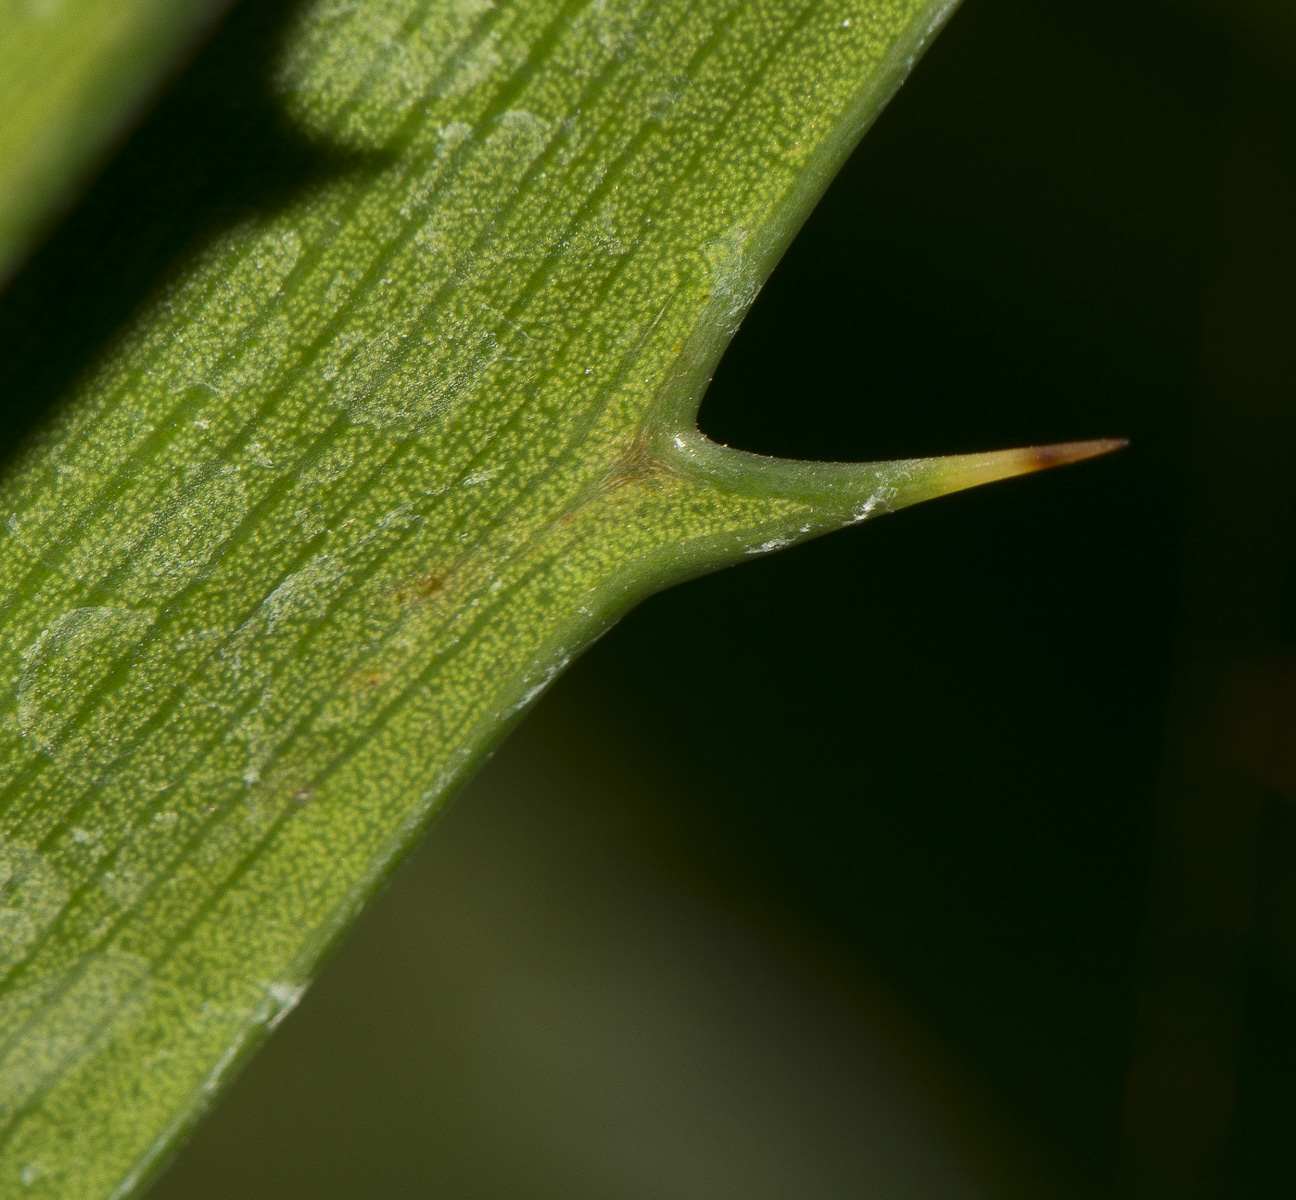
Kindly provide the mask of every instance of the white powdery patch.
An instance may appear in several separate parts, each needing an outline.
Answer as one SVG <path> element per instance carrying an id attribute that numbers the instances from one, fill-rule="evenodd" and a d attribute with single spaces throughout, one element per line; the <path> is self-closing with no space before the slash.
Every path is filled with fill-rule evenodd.
<path id="1" fill-rule="evenodd" d="M 890 502 L 897 494 L 897 489 L 889 486 L 884 486 L 879 488 L 864 501 L 853 509 L 848 523 L 856 523 L 867 519 L 878 511 L 885 512 L 890 511 Z"/>
<path id="2" fill-rule="evenodd" d="M 274 1030 L 300 1002 L 307 990 L 308 984 L 292 984 L 284 982 L 276 982 L 265 985 L 266 994 L 275 1007 L 265 1020 L 268 1030 Z"/>
<path id="3" fill-rule="evenodd" d="M 794 544 L 796 539 L 789 537 L 774 537 L 754 547 L 750 547 L 743 552 L 748 555 L 765 554 Z"/>

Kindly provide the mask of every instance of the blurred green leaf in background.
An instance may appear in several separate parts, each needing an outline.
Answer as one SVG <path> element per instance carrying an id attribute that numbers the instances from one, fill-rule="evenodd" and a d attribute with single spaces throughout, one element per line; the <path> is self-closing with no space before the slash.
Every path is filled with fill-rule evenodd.
<path id="1" fill-rule="evenodd" d="M 0 7 L 0 284 L 6 281 L 19 260 L 50 223 L 53 214 L 69 205 L 77 190 L 169 68 L 227 5 L 225 0 L 5 0 Z"/>

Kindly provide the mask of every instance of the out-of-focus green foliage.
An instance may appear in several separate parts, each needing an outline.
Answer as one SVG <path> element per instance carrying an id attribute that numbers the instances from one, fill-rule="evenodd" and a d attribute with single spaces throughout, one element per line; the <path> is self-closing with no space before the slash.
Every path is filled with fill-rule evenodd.
<path id="1" fill-rule="evenodd" d="M 0 283 L 7 276 L 55 209 L 67 203 L 90 167 L 194 35 L 224 7 L 224 0 L 1 0 L 0 5 Z"/>

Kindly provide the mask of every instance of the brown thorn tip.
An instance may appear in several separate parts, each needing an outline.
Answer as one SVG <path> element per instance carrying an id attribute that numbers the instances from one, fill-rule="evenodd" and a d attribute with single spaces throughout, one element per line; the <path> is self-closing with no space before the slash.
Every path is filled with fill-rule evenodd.
<path id="1" fill-rule="evenodd" d="M 1109 453 L 1126 447 L 1129 443 L 1128 438 L 1098 439 L 1054 444 L 1032 447 L 1022 453 L 1029 455 L 1029 470 L 1040 470 L 1081 461 Z"/>
<path id="2" fill-rule="evenodd" d="M 1114 451 L 1128 445 L 1127 439 L 1097 439 L 996 451 L 978 455 L 952 456 L 948 458 L 928 460 L 932 467 L 936 489 L 922 496 L 938 495 L 1084 460 Z"/>

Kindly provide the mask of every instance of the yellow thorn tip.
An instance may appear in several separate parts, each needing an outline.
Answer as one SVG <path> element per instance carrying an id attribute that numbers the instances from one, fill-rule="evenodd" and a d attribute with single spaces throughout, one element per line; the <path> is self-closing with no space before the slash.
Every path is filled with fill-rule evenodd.
<path id="1" fill-rule="evenodd" d="M 1019 448 L 979 454 L 961 455 L 930 461 L 937 469 L 942 493 L 950 492 L 1090 459 L 1128 446 L 1128 439 L 1095 439 L 1091 440 Z"/>

